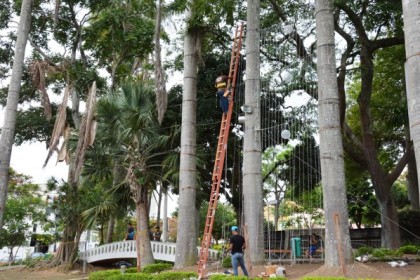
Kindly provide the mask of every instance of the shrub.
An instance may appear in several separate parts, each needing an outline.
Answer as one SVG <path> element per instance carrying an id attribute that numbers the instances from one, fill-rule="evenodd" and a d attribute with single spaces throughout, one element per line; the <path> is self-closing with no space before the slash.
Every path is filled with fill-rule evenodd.
<path id="1" fill-rule="evenodd" d="M 170 270 L 173 266 L 172 264 L 168 263 L 156 263 L 154 264 L 150 264 L 143 267 L 141 272 L 146 273 L 157 273 L 166 270 Z"/>
<path id="2" fill-rule="evenodd" d="M 135 267 L 129 267 L 131 268 L 127 268 L 125 273 L 137 273 L 137 268 Z"/>
<path id="3" fill-rule="evenodd" d="M 107 280 L 150 280 L 155 279 L 153 275 L 146 273 L 128 273 L 122 274 L 120 273 L 107 278 Z"/>
<path id="4" fill-rule="evenodd" d="M 93 272 L 89 274 L 88 280 L 106 280 L 110 278 L 113 275 L 121 274 L 121 271 L 119 270 L 114 269 L 112 270 L 106 270 Z"/>
<path id="5" fill-rule="evenodd" d="M 349 278 L 341 277 L 333 277 L 329 276 L 329 277 L 311 276 L 307 276 L 309 277 L 303 277 L 302 280 L 345 280 Z"/>
<path id="6" fill-rule="evenodd" d="M 245 276 L 241 276 L 225 275 L 213 275 L 209 277 L 209 280 L 224 280 L 228 279 L 243 280 L 248 280 L 249 278 Z M 269 278 L 272 279 L 274 278 Z"/>
<path id="7" fill-rule="evenodd" d="M 398 249 L 398 253 L 402 255 L 403 254 L 417 254 L 420 250 L 420 246 L 412 245 L 407 245 L 403 246 Z"/>
<path id="8" fill-rule="evenodd" d="M 372 253 L 373 257 L 377 258 L 382 261 L 386 261 L 390 259 L 392 259 L 399 256 L 398 251 L 399 250 L 394 250 L 386 248 L 376 248 L 378 249 L 374 249 Z"/>
<path id="9" fill-rule="evenodd" d="M 223 246 L 225 245 L 217 244 L 215 244 L 211 246 L 211 249 L 218 250 L 218 251 L 222 251 L 223 250 Z"/>
<path id="10" fill-rule="evenodd" d="M 188 279 L 191 277 L 197 278 L 198 276 L 199 275 L 195 272 L 162 272 L 162 273 L 154 275 L 153 274 L 153 278 L 150 279 L 163 280 L 179 280 Z"/>
<path id="11" fill-rule="evenodd" d="M 354 280 L 354 278 L 338 277 L 329 277 L 313 276 L 310 276 L 306 277 L 300 279 L 302 280 Z M 375 278 L 359 278 L 356 280 L 375 280 Z"/>
<path id="12" fill-rule="evenodd" d="M 228 257 L 223 258 L 222 265 L 223 268 L 228 268 L 232 267 L 231 260 L 231 256 L 226 256 Z"/>
<path id="13" fill-rule="evenodd" d="M 415 238 L 413 234 L 410 233 L 413 233 L 420 232 L 420 210 L 414 210 L 407 207 L 399 211 L 398 215 L 400 226 L 400 227 L 405 229 L 407 230 L 402 230 L 400 231 L 401 235 L 401 240 L 405 242 L 408 242 L 418 244 L 420 243 L 418 238 Z"/>
<path id="14" fill-rule="evenodd" d="M 355 257 L 361 256 L 363 255 L 372 254 L 372 253 L 374 249 L 374 248 L 366 246 L 362 246 L 362 247 L 357 248 L 355 252 Z"/>

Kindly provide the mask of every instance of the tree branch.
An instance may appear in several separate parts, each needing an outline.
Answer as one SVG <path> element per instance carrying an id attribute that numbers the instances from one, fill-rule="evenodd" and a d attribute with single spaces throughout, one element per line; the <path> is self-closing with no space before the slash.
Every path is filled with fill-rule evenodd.
<path id="1" fill-rule="evenodd" d="M 50 57 L 37 46 L 30 37 L 28 37 L 28 41 L 29 41 L 31 45 L 34 49 L 36 51 L 40 54 L 49 65 L 56 67 L 58 67 L 58 65 L 52 61 Z"/>
<path id="2" fill-rule="evenodd" d="M 404 44 L 404 37 L 402 36 L 400 37 L 396 37 L 379 39 L 371 42 L 371 48 L 370 48 L 372 52 L 378 49 L 383 48 L 389 47 L 397 45 L 401 45 Z"/>
<path id="3" fill-rule="evenodd" d="M 355 45 L 355 42 L 352 37 L 343 30 L 339 25 L 338 20 L 338 16 L 335 16 L 335 31 L 346 40 L 347 45 L 346 49 L 342 55 L 337 79 L 338 91 L 339 95 L 340 115 L 340 122 L 342 127 L 345 120 L 346 101 L 345 86 L 345 81 L 347 70 L 346 65 L 347 67 L 347 60 L 351 53 Z M 335 12 L 338 15 L 339 11 Z"/>
<path id="4" fill-rule="evenodd" d="M 363 44 L 370 46 L 370 41 L 367 34 L 366 33 L 361 18 L 343 1 L 336 1 L 335 0 L 334 5 L 345 12 L 354 26 L 361 42 Z"/>
<path id="5" fill-rule="evenodd" d="M 412 159 L 414 156 L 414 150 L 412 142 L 410 141 L 405 152 L 398 162 L 397 164 L 391 172 L 387 174 L 387 179 L 391 182 L 392 182 L 396 181 L 401 174 L 405 167 L 411 158 Z"/>

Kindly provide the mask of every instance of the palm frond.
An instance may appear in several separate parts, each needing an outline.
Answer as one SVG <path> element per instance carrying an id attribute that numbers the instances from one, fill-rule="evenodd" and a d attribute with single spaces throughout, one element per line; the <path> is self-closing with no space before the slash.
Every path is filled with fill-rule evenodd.
<path id="1" fill-rule="evenodd" d="M 96 221 L 100 219 L 100 218 L 112 216 L 112 213 L 115 213 L 118 207 L 118 205 L 113 197 L 107 196 L 105 196 L 100 204 L 96 206 L 82 212 L 82 219 L 83 223 L 86 228 L 92 228 Z"/>
<path id="2" fill-rule="evenodd" d="M 31 64 L 30 71 L 31 77 L 32 75 L 33 85 L 40 91 L 41 95 L 41 104 L 44 110 L 44 116 L 45 114 L 47 120 L 51 120 L 52 116 L 52 112 L 51 105 L 46 89 L 46 70 L 47 70 L 49 66 L 47 62 L 46 61 L 36 60 Z"/>
<path id="3" fill-rule="evenodd" d="M 79 132 L 79 138 L 78 143 L 76 149 L 74 160 L 74 167 L 69 176 L 72 183 L 77 182 L 84 162 L 87 147 L 88 147 L 90 140 L 94 138 L 94 136 L 90 135 L 94 119 L 94 114 L 96 102 L 96 82 L 94 82 L 88 96 L 86 104 L 86 111 L 82 119 Z"/>
<path id="4" fill-rule="evenodd" d="M 54 151 L 57 150 L 57 146 L 59 143 L 60 137 L 65 134 L 66 121 L 67 111 L 66 113 L 68 98 L 69 100 L 69 92 L 70 92 L 68 87 L 66 87 L 62 102 L 58 110 L 58 115 L 57 115 L 53 130 L 52 136 L 50 141 L 49 146 L 47 157 L 44 163 L 43 167 L 45 167 L 47 164 Z"/>

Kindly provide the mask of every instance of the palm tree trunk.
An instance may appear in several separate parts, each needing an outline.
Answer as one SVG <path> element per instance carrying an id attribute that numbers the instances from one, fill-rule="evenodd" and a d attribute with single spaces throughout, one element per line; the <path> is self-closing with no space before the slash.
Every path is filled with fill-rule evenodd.
<path id="1" fill-rule="evenodd" d="M 195 220 L 196 206 L 196 116 L 197 86 L 197 69 L 196 34 L 192 34 L 186 31 L 184 42 L 184 86 L 182 106 L 181 148 L 180 158 L 179 183 L 179 212 L 178 219 L 175 264 L 175 268 L 181 268 L 187 265 L 192 265 L 196 264 L 197 256 L 197 242 L 198 232 Z M 192 4 L 194 0 L 188 0 L 188 8 L 186 12 L 186 21 L 191 18 L 192 14 L 189 8 Z"/>
<path id="2" fill-rule="evenodd" d="M 157 7 L 155 26 L 155 43 L 154 47 L 155 57 L 154 61 L 155 69 L 155 80 L 156 98 L 156 102 L 158 115 L 158 119 L 159 123 L 162 123 L 164 115 L 167 109 L 167 97 L 166 88 L 165 73 L 162 66 L 161 59 L 161 45 L 160 40 L 161 32 L 162 10 L 163 0 L 158 0 Z"/>
<path id="3" fill-rule="evenodd" d="M 346 264 L 351 262 L 352 258 L 348 220 L 347 203 L 344 168 L 344 155 L 340 123 L 338 90 L 336 73 L 335 56 L 334 26 L 333 15 L 333 4 L 332 0 L 315 0 L 315 7 L 318 63 L 317 62 L 318 84 L 320 151 L 324 205 L 324 211 L 326 225 L 325 236 L 325 247 L 326 251 L 325 260 L 326 267 L 341 267 L 341 271 L 345 274 Z"/>
<path id="4" fill-rule="evenodd" d="M 106 243 L 108 244 L 113 242 L 113 238 L 115 223 L 115 218 L 113 217 L 111 217 L 108 222 L 107 235 L 106 239 Z"/>
<path id="5" fill-rule="evenodd" d="M 162 197 L 163 193 L 163 186 L 161 181 L 160 183 L 160 187 L 158 193 L 157 209 L 157 213 L 156 222 L 158 227 L 161 228 L 160 220 L 161 212 Z"/>
<path id="6" fill-rule="evenodd" d="M 406 84 L 408 108 L 410 128 L 411 138 L 414 142 L 414 146 L 417 170 L 417 174 L 420 174 L 420 78 L 420 31 L 418 27 L 418 22 L 420 22 L 420 7 L 417 0 L 402 0 L 403 7 L 404 29 L 406 57 L 405 68 Z M 420 181 L 418 181 L 418 186 L 420 186 Z M 418 180 L 420 180 L 420 176 L 418 176 Z"/>
<path id="7" fill-rule="evenodd" d="M 261 167 L 262 163 L 261 150 L 261 144 L 260 123 L 261 119 L 260 106 L 260 95 L 255 93 L 260 93 L 260 72 L 259 47 L 260 37 L 259 33 L 260 29 L 260 0 L 247 0 L 247 14 L 246 61 L 245 104 L 250 105 L 254 111 L 246 116 L 245 123 L 244 146 L 243 181 L 244 213 L 244 221 L 248 231 L 249 240 L 247 240 L 247 252 L 253 265 L 264 264 L 264 243 L 263 222 L 263 197 Z"/>
<path id="8" fill-rule="evenodd" d="M 1 132 L 0 141 L 0 224 L 0 230 L 3 225 L 3 218 L 7 197 L 9 178 L 10 161 L 14 139 L 17 114 L 17 110 L 19 99 L 19 94 L 21 87 L 21 83 L 25 51 L 30 29 L 31 18 L 32 0 L 23 0 L 21 8 L 20 20 L 18 30 L 11 78 L 10 82 L 5 110 L 5 115 Z"/>
<path id="9" fill-rule="evenodd" d="M 154 260 L 151 245 L 149 231 L 148 203 L 148 194 L 147 187 L 143 186 L 137 186 L 136 196 L 135 197 L 136 207 L 137 229 L 136 243 L 137 249 L 137 271 L 140 272 L 142 267 L 146 265 L 154 263 Z"/>
<path id="10" fill-rule="evenodd" d="M 113 180 L 112 184 L 114 188 L 116 186 L 118 185 L 125 180 L 126 171 L 124 167 L 122 166 L 121 161 L 122 160 L 116 159 L 115 159 L 113 163 Z M 108 229 L 106 243 L 112 243 L 113 241 L 114 230 L 116 218 L 114 217 L 110 217 L 108 225 Z"/>
<path id="11" fill-rule="evenodd" d="M 164 206 L 163 213 L 162 232 L 162 242 L 167 242 L 168 238 L 168 219 L 167 215 L 168 207 L 168 193 L 167 195 L 168 190 L 166 187 L 164 190 L 164 200 L 163 202 Z"/>

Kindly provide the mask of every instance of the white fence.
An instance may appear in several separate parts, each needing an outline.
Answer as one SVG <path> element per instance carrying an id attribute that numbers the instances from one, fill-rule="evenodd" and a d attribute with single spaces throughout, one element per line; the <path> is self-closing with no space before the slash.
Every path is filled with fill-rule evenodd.
<path id="1" fill-rule="evenodd" d="M 89 263 L 105 260 L 116 259 L 121 259 L 136 258 L 136 246 L 135 241 L 124 241 L 120 242 L 116 242 L 99 246 L 89 250 L 80 253 L 80 259 L 85 260 Z M 171 262 L 175 262 L 175 249 L 176 245 L 175 243 L 161 242 L 156 242 L 152 241 L 151 243 L 153 255 L 156 260 L 162 260 Z M 210 249 L 208 259 L 213 260 L 217 259 L 219 255 L 219 251 Z M 197 254 L 199 253 L 200 247 L 197 247 Z"/>

